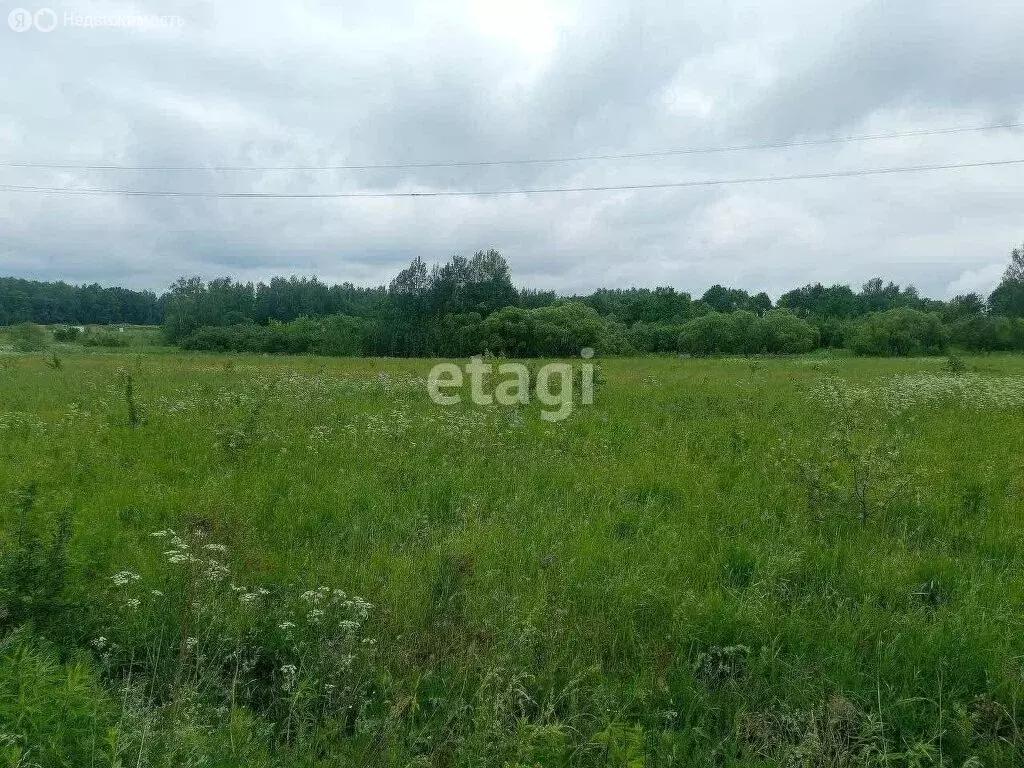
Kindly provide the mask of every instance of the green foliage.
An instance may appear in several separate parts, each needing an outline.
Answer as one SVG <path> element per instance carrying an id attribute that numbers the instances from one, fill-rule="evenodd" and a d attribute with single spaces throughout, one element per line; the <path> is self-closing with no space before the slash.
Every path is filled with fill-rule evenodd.
<path id="1" fill-rule="evenodd" d="M 792 354 L 809 352 L 818 346 L 819 334 L 811 325 L 784 309 L 775 309 L 767 312 L 754 323 L 750 331 L 750 341 L 746 347 L 755 352 L 775 354 Z"/>
<path id="2" fill-rule="evenodd" d="M 593 309 L 580 302 L 565 302 L 552 306 L 531 310 L 509 307 L 500 310 L 487 317 L 481 325 L 483 341 L 487 349 L 502 356 L 527 358 L 548 357 L 577 357 L 583 347 L 590 347 L 602 352 L 602 342 L 611 340 L 612 345 L 620 348 L 625 342 L 624 333 L 609 333 L 600 315 Z"/>
<path id="3" fill-rule="evenodd" d="M 685 323 L 679 338 L 679 350 L 693 355 L 700 356 L 737 352 L 740 346 L 740 341 L 737 337 L 735 326 L 729 315 L 717 312 L 713 312 Z"/>
<path id="4" fill-rule="evenodd" d="M 47 339 L 44 330 L 39 326 L 29 323 L 21 323 L 8 329 L 7 334 L 15 350 L 23 353 L 43 351 L 47 346 Z"/>
<path id="5" fill-rule="evenodd" d="M 48 325 L 53 324 L 67 324 L 71 325 L 125 323 L 144 325 L 158 324 L 163 319 L 158 297 L 150 291 L 138 292 L 119 287 L 103 288 L 97 284 L 74 286 L 61 282 L 40 282 L 0 276 L 0 326 L 26 322 Z"/>
<path id="6" fill-rule="evenodd" d="M 52 531 L 45 531 L 46 523 L 37 509 L 37 490 L 34 484 L 15 490 L 13 494 L 14 517 L 0 551 L 0 632 L 28 623 L 58 632 L 63 629 L 66 606 L 64 596 L 68 567 L 67 549 L 70 538 L 70 517 L 65 511 L 53 522 Z"/>
<path id="7" fill-rule="evenodd" d="M 53 339 L 58 342 L 71 343 L 78 341 L 83 332 L 76 326 L 63 326 L 53 329 Z"/>
<path id="8" fill-rule="evenodd" d="M 651 353 L 658 354 L 676 352 L 679 348 L 679 339 L 682 332 L 682 324 L 651 323 L 637 322 L 628 330 L 628 339 L 630 344 L 637 352 L 646 354 Z"/>
<path id="9" fill-rule="evenodd" d="M 743 310 L 727 314 L 715 312 L 691 320 L 683 326 L 679 339 L 679 350 L 698 356 L 717 354 L 784 354 L 806 352 L 816 347 L 818 342 L 818 333 L 811 325 L 786 310 L 778 309 L 769 311 L 760 317 Z"/>
<path id="10" fill-rule="evenodd" d="M 116 705 L 95 675 L 88 660 L 80 657 L 63 664 L 53 648 L 24 631 L 19 631 L 0 638 L 0 765 L 15 767 L 39 766 L 46 768 L 62 766 L 119 765 L 117 745 L 118 739 Z"/>
<path id="11" fill-rule="evenodd" d="M 802 326 L 779 314 L 751 334 L 750 315 L 763 320 L 774 311 L 770 296 L 720 285 L 711 286 L 698 301 L 672 287 L 601 289 L 589 295 L 559 298 L 553 291 L 514 288 L 508 263 L 497 250 L 478 251 L 471 257 L 453 256 L 446 264 L 430 266 L 418 256 L 386 286 L 326 285 L 314 277 L 274 277 L 267 283 L 240 283 L 224 277 L 205 282 L 197 277 L 180 277 L 163 296 L 95 286 L 80 287 L 0 278 L 0 326 L 20 321 L 106 324 L 163 322 L 163 339 L 187 349 L 336 355 L 466 357 L 493 347 L 506 355 L 567 354 L 553 351 L 595 344 L 607 354 L 687 352 L 694 355 L 780 353 L 807 349 L 808 338 L 821 347 L 865 350 L 861 354 L 932 354 L 942 342 L 925 344 L 933 351 L 899 351 L 917 348 L 917 328 L 901 332 L 867 316 L 900 309 L 938 315 L 957 345 L 973 351 L 1024 349 L 1024 333 L 1015 322 L 1024 317 L 1024 248 L 1015 249 L 1002 283 L 986 300 L 978 294 L 959 295 L 945 302 L 921 297 L 916 288 L 871 278 L 856 293 L 850 286 L 811 284 L 782 294 L 775 309 L 788 311 L 817 330 L 817 340 Z M 547 317 L 541 311 L 578 303 L 595 311 L 604 325 L 597 333 L 581 318 Z M 84 345 L 115 348 L 139 343 L 136 339 L 103 331 L 88 331 L 81 340 Z M 734 316 L 731 325 L 718 318 L 688 327 L 685 347 L 678 345 L 688 321 L 716 314 Z M 56 341 L 77 341 L 73 327 L 54 330 Z M 562 339 L 566 325 L 581 332 L 578 339 Z M 909 315 L 893 315 L 902 322 L 918 323 Z M 38 341 L 18 348 L 38 352 Z M 485 325 L 486 319 L 499 312 L 506 313 Z M 284 325 L 287 331 L 266 329 Z"/>
<path id="12" fill-rule="evenodd" d="M 993 292 L 989 298 L 989 305 L 993 313 L 1015 318 L 1024 318 L 1024 280 L 1004 280 Z"/>
<path id="13" fill-rule="evenodd" d="M 363 353 L 369 330 L 364 322 L 357 318 L 336 315 L 319 318 L 300 318 L 288 323 L 273 322 L 267 326 L 247 324 L 224 327 L 206 326 L 198 329 L 178 341 L 183 349 L 205 351 L 228 352 L 303 354 L 338 356 L 357 356 Z"/>
<path id="14" fill-rule="evenodd" d="M 1003 317 L 986 314 L 973 314 L 953 323 L 949 329 L 951 343 L 966 350 L 982 352 L 1024 350 L 1024 319 Z"/>
<path id="15" fill-rule="evenodd" d="M 947 332 L 936 315 L 907 308 L 900 308 L 870 315 L 856 328 L 851 343 L 851 348 L 859 355 L 898 356 L 942 354 L 947 344 Z"/>
<path id="16" fill-rule="evenodd" d="M 88 329 L 81 337 L 81 343 L 87 347 L 120 348 L 129 346 L 129 340 L 125 333 L 118 331 Z"/>

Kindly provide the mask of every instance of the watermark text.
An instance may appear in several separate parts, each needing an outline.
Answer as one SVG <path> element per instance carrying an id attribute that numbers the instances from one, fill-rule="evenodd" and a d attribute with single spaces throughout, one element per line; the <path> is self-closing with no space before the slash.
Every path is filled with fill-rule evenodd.
<path id="1" fill-rule="evenodd" d="M 428 395 L 435 404 L 448 406 L 461 404 L 468 378 L 470 403 L 481 406 L 500 405 L 506 406 L 529 405 L 533 394 L 544 407 L 539 415 L 544 421 L 557 422 L 570 416 L 576 402 L 576 386 L 578 378 L 580 405 L 592 405 L 594 401 L 594 363 L 583 362 L 576 365 L 569 363 L 548 363 L 532 371 L 526 364 L 518 362 L 488 363 L 481 357 L 474 357 L 463 368 L 454 363 L 440 363 L 432 367 L 427 376 Z M 593 358 L 593 349 L 583 349 L 581 355 L 586 362 Z"/>

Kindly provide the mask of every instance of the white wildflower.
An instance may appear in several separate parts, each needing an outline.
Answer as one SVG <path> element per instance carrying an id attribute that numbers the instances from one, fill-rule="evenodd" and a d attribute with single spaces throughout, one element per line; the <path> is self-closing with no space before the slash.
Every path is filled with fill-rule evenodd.
<path id="1" fill-rule="evenodd" d="M 285 678 L 281 687 L 286 692 L 291 692 L 295 687 L 297 668 L 291 664 L 286 664 L 281 667 L 281 671 L 284 675 Z"/>
<path id="2" fill-rule="evenodd" d="M 229 575 L 229 570 L 227 566 L 217 561 L 211 559 L 207 561 L 206 574 L 207 579 L 214 582 L 222 581 L 224 579 Z"/>
<path id="3" fill-rule="evenodd" d="M 141 576 L 137 573 L 125 570 L 118 573 L 111 577 L 115 585 L 121 587 L 140 580 Z"/>

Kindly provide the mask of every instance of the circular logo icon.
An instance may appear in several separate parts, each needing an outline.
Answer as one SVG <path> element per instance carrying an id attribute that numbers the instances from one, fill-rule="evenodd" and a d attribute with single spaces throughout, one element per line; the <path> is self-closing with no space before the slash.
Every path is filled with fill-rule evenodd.
<path id="1" fill-rule="evenodd" d="M 35 13 L 34 18 L 34 22 L 37 29 L 42 32 L 51 32 L 57 25 L 58 20 L 56 14 L 52 9 L 46 8 L 42 8 Z"/>
<path id="2" fill-rule="evenodd" d="M 22 8 L 16 8 L 11 10 L 8 16 L 8 23 L 10 28 L 16 32 L 25 32 L 32 28 L 33 24 L 33 17 L 31 12 Z"/>

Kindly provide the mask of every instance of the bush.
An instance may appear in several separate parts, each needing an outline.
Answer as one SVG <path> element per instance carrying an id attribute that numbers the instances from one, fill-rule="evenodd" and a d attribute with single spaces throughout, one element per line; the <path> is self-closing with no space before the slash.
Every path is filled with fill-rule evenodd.
<path id="1" fill-rule="evenodd" d="M 83 658 L 62 664 L 56 651 L 24 631 L 16 631 L 0 641 L 0 734 L 0 764 L 12 766 L 59 766 L 118 765 L 116 758 L 118 735 L 115 705 L 107 696 L 87 660 Z"/>
<path id="2" fill-rule="evenodd" d="M 775 309 L 769 311 L 755 322 L 752 331 L 755 349 L 751 351 L 774 354 L 791 354 L 808 352 L 816 348 L 820 338 L 817 329 L 785 309 Z"/>
<path id="3" fill-rule="evenodd" d="M 179 344 L 183 349 L 204 351 L 262 353 L 307 354 L 331 356 L 357 356 L 363 353 L 368 331 L 363 320 L 345 315 L 335 315 L 315 319 L 301 318 L 289 323 L 272 322 L 267 326 L 244 324 L 229 326 L 208 326 L 197 329 L 180 340 Z"/>
<path id="4" fill-rule="evenodd" d="M 735 326 L 727 314 L 712 312 L 687 322 L 683 325 L 678 342 L 679 350 L 698 356 L 704 356 L 714 354 L 732 353 L 736 351 L 738 344 L 735 333 Z"/>
<path id="5" fill-rule="evenodd" d="M 679 341 L 683 326 L 682 324 L 649 323 L 637 322 L 630 328 L 627 335 L 631 346 L 640 353 L 671 353 L 679 350 Z"/>
<path id="6" fill-rule="evenodd" d="M 842 349 L 847 347 L 855 327 L 855 321 L 846 318 L 812 316 L 808 321 L 818 332 L 820 346 L 825 348 Z"/>
<path id="7" fill-rule="evenodd" d="M 951 343 L 970 351 L 1004 351 L 1024 348 L 1024 321 L 1005 317 L 980 314 L 975 314 L 952 324 L 949 329 Z"/>
<path id="8" fill-rule="evenodd" d="M 120 333 L 114 333 L 106 331 L 96 331 L 88 330 L 82 337 L 82 342 L 83 346 L 109 348 L 119 348 L 128 346 L 129 341 Z"/>
<path id="9" fill-rule="evenodd" d="M 774 309 L 759 317 L 748 311 L 741 310 L 727 314 L 711 313 L 695 319 L 685 324 L 679 337 L 679 350 L 701 356 L 715 354 L 783 354 L 809 352 L 817 346 L 819 338 L 818 330 L 786 309 Z"/>
<path id="10" fill-rule="evenodd" d="M 65 629 L 66 608 L 64 593 L 68 564 L 67 547 L 70 536 L 70 519 L 65 513 L 56 520 L 47 541 L 41 531 L 46 527 L 36 508 L 36 487 L 31 485 L 15 493 L 15 516 L 7 537 L 0 550 L 0 632 L 28 623 L 60 633 Z"/>
<path id="11" fill-rule="evenodd" d="M 46 335 L 42 327 L 29 323 L 22 323 L 9 328 L 8 334 L 15 349 L 20 352 L 33 352 L 45 350 L 47 344 Z"/>
<path id="12" fill-rule="evenodd" d="M 531 310 L 514 307 L 506 307 L 488 316 L 481 325 L 483 344 L 492 352 L 509 357 L 550 357 L 577 356 L 583 347 L 592 347 L 604 352 L 602 340 L 621 342 L 606 336 L 605 322 L 595 310 L 579 302 L 571 301 L 552 306 Z"/>
<path id="13" fill-rule="evenodd" d="M 77 342 L 82 332 L 78 327 L 72 326 L 67 326 L 54 329 L 53 334 L 54 340 L 58 342 L 70 343 Z"/>
<path id="14" fill-rule="evenodd" d="M 899 308 L 869 315 L 854 331 L 850 346 L 858 355 L 889 356 L 931 355 L 943 353 L 947 344 L 947 332 L 936 315 L 907 308 Z"/>

